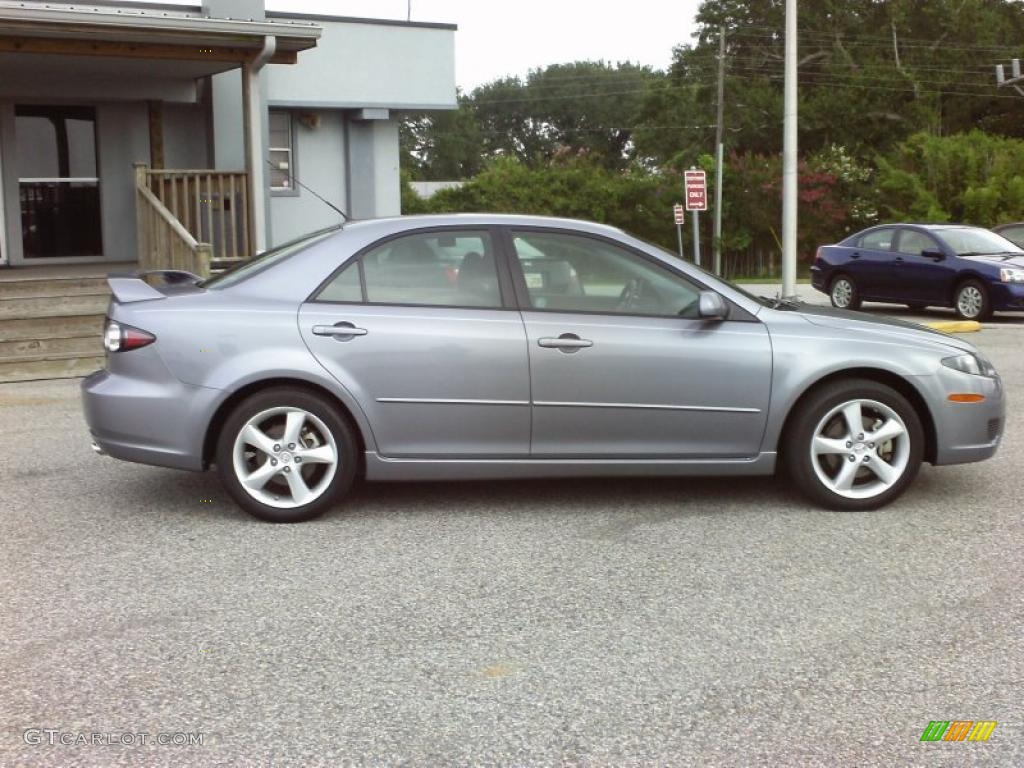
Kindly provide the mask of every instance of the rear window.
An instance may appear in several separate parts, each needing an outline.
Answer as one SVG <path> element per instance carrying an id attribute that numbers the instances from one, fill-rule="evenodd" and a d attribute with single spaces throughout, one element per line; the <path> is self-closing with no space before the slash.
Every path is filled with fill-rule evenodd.
<path id="1" fill-rule="evenodd" d="M 895 230 L 891 229 L 883 229 L 866 233 L 861 238 L 859 246 L 866 249 L 886 251 L 891 250 L 892 243 L 895 235 Z"/>
<path id="2" fill-rule="evenodd" d="M 264 252 L 258 256 L 235 265 L 218 275 L 212 277 L 200 284 L 202 288 L 223 289 L 239 283 L 274 265 L 286 260 L 292 256 L 325 239 L 341 229 L 340 225 L 308 234 Z"/>

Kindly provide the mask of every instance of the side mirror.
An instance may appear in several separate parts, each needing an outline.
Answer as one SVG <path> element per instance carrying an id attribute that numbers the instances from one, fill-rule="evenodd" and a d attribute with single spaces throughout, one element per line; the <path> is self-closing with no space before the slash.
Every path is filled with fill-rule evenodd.
<path id="1" fill-rule="evenodd" d="M 941 261 L 945 260 L 946 256 L 942 251 L 933 249 L 924 250 L 920 253 L 922 257 L 931 259 L 937 261 Z"/>
<path id="2" fill-rule="evenodd" d="M 713 320 L 726 320 L 729 315 L 729 306 L 723 297 L 719 294 L 713 291 L 706 290 L 700 292 L 699 301 L 699 315 L 702 319 Z"/>

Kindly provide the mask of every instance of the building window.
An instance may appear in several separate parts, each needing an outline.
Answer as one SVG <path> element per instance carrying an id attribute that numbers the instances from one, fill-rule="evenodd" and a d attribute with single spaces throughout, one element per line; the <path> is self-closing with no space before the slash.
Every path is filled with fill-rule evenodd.
<path id="1" fill-rule="evenodd" d="M 286 111 L 270 110 L 269 115 L 269 161 L 271 168 L 270 186 L 272 191 L 291 191 L 295 188 L 294 179 L 294 151 L 291 113 Z"/>

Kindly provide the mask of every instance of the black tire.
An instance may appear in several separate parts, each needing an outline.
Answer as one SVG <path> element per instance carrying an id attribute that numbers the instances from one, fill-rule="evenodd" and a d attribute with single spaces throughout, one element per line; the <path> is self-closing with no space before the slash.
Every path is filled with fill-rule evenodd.
<path id="1" fill-rule="evenodd" d="M 917 412 L 907 399 L 893 388 L 870 380 L 849 379 L 832 382 L 810 392 L 798 403 L 782 443 L 785 466 L 791 479 L 803 494 L 822 507 L 842 511 L 866 511 L 883 507 L 901 495 L 916 477 L 924 455 L 924 432 Z M 892 410 L 902 420 L 908 442 L 904 472 L 887 488 L 867 498 L 850 498 L 825 485 L 815 468 L 815 463 L 836 460 L 836 472 L 840 471 L 843 462 L 860 451 L 862 445 L 874 445 L 863 440 L 855 443 L 850 453 L 830 457 L 812 456 L 812 446 L 818 424 L 836 408 L 846 402 L 858 399 L 882 404 Z M 870 484 L 880 481 L 870 469 L 869 463 L 858 464 L 856 483 L 864 483 L 859 487 L 870 491 Z M 829 469 L 823 463 L 819 468 L 828 475 Z M 870 441 L 870 431 L 865 431 L 866 439 Z M 865 408 L 865 415 L 871 412 Z"/>
<path id="2" fill-rule="evenodd" d="M 989 319 L 992 315 L 991 301 L 987 287 L 980 281 L 976 279 L 969 279 L 957 285 L 954 295 L 953 306 L 958 318 L 965 320 L 985 321 Z M 968 296 L 980 296 L 980 302 L 967 300 Z"/>
<path id="3" fill-rule="evenodd" d="M 353 485 L 358 461 L 356 436 L 350 423 L 335 406 L 310 391 L 295 387 L 276 387 L 253 394 L 237 405 L 226 420 L 218 436 L 215 457 L 217 472 L 225 488 L 240 507 L 253 516 L 268 522 L 279 523 L 293 523 L 305 521 L 321 515 L 345 496 Z M 236 473 L 234 462 L 235 441 L 248 421 L 259 414 L 278 408 L 299 408 L 314 416 L 321 425 L 306 424 L 318 434 L 323 426 L 329 433 L 335 444 L 337 457 L 333 478 L 328 481 L 325 475 L 321 475 L 325 487 L 315 499 L 305 504 L 283 508 L 261 502 L 244 488 Z M 276 488 L 290 496 L 284 475 L 279 474 L 270 479 L 268 486 L 273 494 Z M 314 478 L 317 472 L 327 472 L 309 461 L 302 468 L 292 463 L 292 468 Z"/>
<path id="4" fill-rule="evenodd" d="M 835 277 L 830 286 L 829 292 L 830 300 L 833 306 L 840 309 L 856 310 L 860 309 L 862 303 L 856 283 L 852 277 L 846 274 L 840 274 Z M 848 285 L 848 294 L 842 290 L 842 284 Z M 849 296 L 847 303 L 843 303 L 843 298 L 844 294 Z M 839 289 L 839 298 L 837 298 L 837 286 Z"/>

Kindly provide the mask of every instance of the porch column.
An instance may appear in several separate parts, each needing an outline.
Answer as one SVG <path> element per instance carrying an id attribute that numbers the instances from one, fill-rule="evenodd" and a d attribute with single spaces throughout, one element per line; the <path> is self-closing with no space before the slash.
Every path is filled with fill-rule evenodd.
<path id="1" fill-rule="evenodd" d="M 242 64 L 243 119 L 250 219 L 252 223 L 254 252 L 258 253 L 267 249 L 267 210 L 268 202 L 265 170 L 267 153 L 264 144 L 264 133 L 263 129 L 264 111 L 260 82 L 260 71 L 273 56 L 276 49 L 276 37 L 266 35 L 263 48 L 253 60 Z"/>

